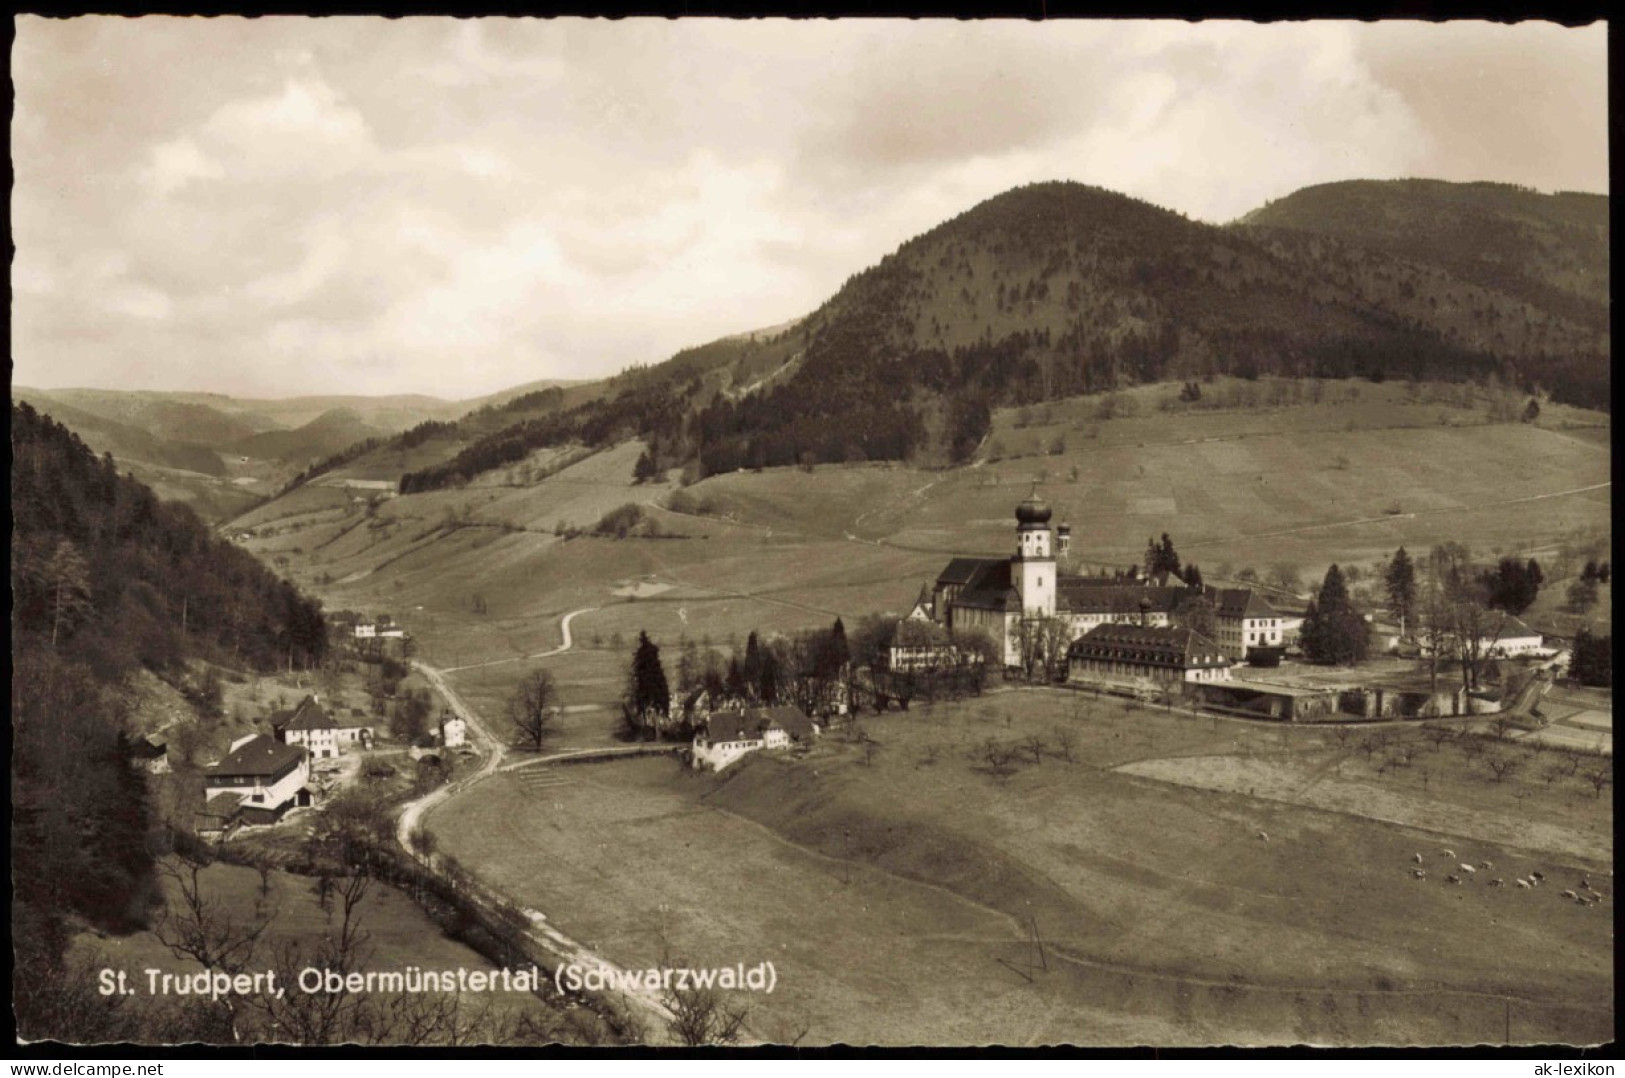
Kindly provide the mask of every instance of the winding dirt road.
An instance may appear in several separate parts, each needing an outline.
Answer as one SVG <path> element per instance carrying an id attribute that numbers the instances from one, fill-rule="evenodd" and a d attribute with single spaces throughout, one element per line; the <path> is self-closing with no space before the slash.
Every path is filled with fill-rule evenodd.
<path id="1" fill-rule="evenodd" d="M 437 875 L 444 875 L 442 859 L 432 851 L 426 857 L 413 848 L 412 840 L 427 813 L 503 770 L 589 755 L 614 755 L 618 750 L 567 751 L 525 761 L 503 768 L 508 746 L 488 729 L 477 712 L 464 702 L 444 678 L 449 671 L 558 655 L 573 648 L 570 620 L 594 607 L 570 612 L 561 619 L 562 645 L 549 651 L 517 659 L 507 659 L 442 670 L 413 659 L 412 666 L 427 679 L 457 717 L 465 722 L 471 735 L 485 746 L 485 759 L 474 773 L 404 805 L 397 821 L 396 840 L 404 851 Z M 537 910 L 521 909 L 528 924 L 522 941 L 541 967 L 551 971 L 562 965 L 574 965 L 584 970 L 604 970 L 612 984 L 618 982 L 623 970 L 548 924 L 545 915 Z M 641 1023 L 644 1043 L 657 1044 L 666 1039 L 665 1032 L 674 1016 L 656 990 L 626 987 L 606 994 L 618 997 L 625 1011 Z M 483 884 L 465 879 L 463 885 L 477 902 L 491 909 L 514 906 L 507 898 Z M 647 749 L 627 748 L 619 753 L 630 755 Z"/>

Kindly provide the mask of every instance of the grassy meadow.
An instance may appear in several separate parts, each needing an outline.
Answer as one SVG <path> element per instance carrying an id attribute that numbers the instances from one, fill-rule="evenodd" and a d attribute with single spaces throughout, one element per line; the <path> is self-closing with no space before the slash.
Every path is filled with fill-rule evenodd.
<path id="1" fill-rule="evenodd" d="M 1612 896 L 1589 910 L 1559 896 L 1585 872 L 1611 892 L 1610 804 L 1568 778 L 1549 788 L 1534 765 L 1505 789 L 1455 740 L 1435 748 L 1412 728 L 1381 751 L 1398 757 L 1405 739 L 1419 739 L 1408 773 L 1374 773 L 1383 758 L 1324 730 L 1282 728 L 1169 713 L 1057 690 L 1020 690 L 861 721 L 877 751 L 834 733 L 804 758 L 756 756 L 717 776 L 695 774 L 666 759 L 554 768 L 542 784 L 508 775 L 437 811 L 430 820 L 444 847 L 512 898 L 624 967 L 676 956 L 694 964 L 775 961 L 781 985 L 772 997 L 746 997 L 761 1036 L 805 1031 L 808 1043 L 1447 1043 L 1495 1041 L 1509 1010 L 1515 1041 L 1599 1039 L 1612 1024 Z M 1542 890 L 1489 886 L 1489 871 L 1462 888 L 1444 883 L 1446 847 L 1507 877 L 1542 870 L 1552 882 Z M 980 751 L 987 740 L 1039 748 L 1008 776 L 990 769 Z M 1218 788 L 1215 765 L 1259 774 L 1248 788 Z M 1557 761 L 1559 754 L 1496 744 L 1493 749 Z M 1411 878 L 1416 851 L 1434 872 L 1427 881 Z M 1518 828 L 1510 788 L 1530 823 Z"/>

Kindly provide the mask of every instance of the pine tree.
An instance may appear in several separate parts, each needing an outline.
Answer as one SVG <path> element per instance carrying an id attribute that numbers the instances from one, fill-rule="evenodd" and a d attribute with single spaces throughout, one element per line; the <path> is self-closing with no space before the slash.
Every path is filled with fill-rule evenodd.
<path id="1" fill-rule="evenodd" d="M 670 695 L 668 683 L 660 658 L 659 648 L 649 638 L 646 631 L 640 631 L 638 643 L 633 656 L 630 681 L 632 712 L 640 726 L 657 728 L 670 712 Z"/>
<path id="2" fill-rule="evenodd" d="M 829 651 L 832 665 L 838 670 L 844 669 L 851 659 L 851 655 L 843 622 L 838 616 L 831 629 L 829 640 Z"/>
<path id="3" fill-rule="evenodd" d="M 776 706 L 780 701 L 782 674 L 780 661 L 775 649 L 767 648 L 762 651 L 757 692 L 760 702 L 765 706 Z"/>
<path id="4" fill-rule="evenodd" d="M 1324 630 L 1317 600 L 1312 597 L 1307 604 L 1304 618 L 1299 632 L 1299 646 L 1305 656 L 1312 659 L 1324 653 Z"/>
<path id="5" fill-rule="evenodd" d="M 1165 531 L 1161 537 L 1161 542 L 1157 552 L 1159 561 L 1158 572 L 1176 577 L 1181 577 L 1181 564 L 1170 537 Z"/>
<path id="6" fill-rule="evenodd" d="M 1200 589 L 1205 586 L 1200 568 L 1194 563 L 1190 563 L 1185 566 L 1183 578 L 1188 587 L 1194 589 Z"/>
<path id="7" fill-rule="evenodd" d="M 743 675 L 740 663 L 737 657 L 731 656 L 728 661 L 726 672 L 723 682 L 724 690 L 729 699 L 740 704 L 749 702 L 753 690 Z"/>
<path id="8" fill-rule="evenodd" d="M 1334 563 L 1328 570 L 1316 600 L 1311 602 L 1302 633 L 1302 644 L 1306 657 L 1315 662 L 1348 665 L 1364 659 L 1367 653 L 1367 631 L 1363 618 L 1352 606 L 1342 572 Z"/>
<path id="9" fill-rule="evenodd" d="M 1416 601 L 1416 579 L 1414 562 L 1402 546 L 1391 559 L 1385 575 L 1385 584 L 1391 612 L 1400 620 L 1401 635 L 1405 634 L 1410 623 Z"/>
<path id="10" fill-rule="evenodd" d="M 748 693 L 753 696 L 758 693 L 762 674 L 763 651 L 756 632 L 752 631 L 748 635 L 744 658 L 741 667 L 741 674 Z"/>

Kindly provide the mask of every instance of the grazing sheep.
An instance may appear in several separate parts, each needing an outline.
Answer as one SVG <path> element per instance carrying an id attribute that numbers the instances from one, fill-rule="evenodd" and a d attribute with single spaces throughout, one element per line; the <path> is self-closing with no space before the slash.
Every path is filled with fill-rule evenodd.
<path id="1" fill-rule="evenodd" d="M 1461 863 L 1458 867 L 1469 875 L 1476 874 L 1476 868 L 1466 863 Z"/>
<path id="2" fill-rule="evenodd" d="M 1484 860 L 1479 863 L 1478 867 L 1486 870 L 1493 869 L 1494 866 L 1492 861 Z"/>
<path id="3" fill-rule="evenodd" d="M 1566 890 L 1562 892 L 1562 897 L 1579 900 L 1579 896 L 1572 890 Z"/>
<path id="4" fill-rule="evenodd" d="M 1422 853 L 1418 852 L 1413 855 L 1413 859 L 1415 863 L 1419 865 L 1423 863 L 1423 858 Z"/>
<path id="5" fill-rule="evenodd" d="M 1421 869 L 1413 869 L 1413 877 L 1417 879 L 1425 879 L 1427 875 L 1425 870 Z"/>
<path id="6" fill-rule="evenodd" d="M 1524 889 L 1529 889 L 1532 885 L 1526 880 L 1521 878 L 1516 880 L 1517 886 Z"/>
<path id="7" fill-rule="evenodd" d="M 1453 884 L 1460 885 L 1463 881 L 1457 876 L 1453 874 L 1446 876 L 1446 882 Z"/>
<path id="8" fill-rule="evenodd" d="M 1504 880 L 1501 878 L 1495 878 L 1490 880 L 1488 885 L 1494 887 L 1499 887 L 1504 885 Z"/>
<path id="9" fill-rule="evenodd" d="M 1453 850 L 1447 849 L 1443 851 L 1443 856 L 1447 859 L 1455 859 L 1456 854 Z"/>
<path id="10" fill-rule="evenodd" d="M 1269 837 L 1266 831 L 1260 830 L 1257 834 L 1258 839 L 1267 842 L 1269 841 Z"/>
<path id="11" fill-rule="evenodd" d="M 1544 880 L 1544 874 L 1538 871 L 1531 871 L 1530 878 L 1534 881 L 1538 882 Z"/>

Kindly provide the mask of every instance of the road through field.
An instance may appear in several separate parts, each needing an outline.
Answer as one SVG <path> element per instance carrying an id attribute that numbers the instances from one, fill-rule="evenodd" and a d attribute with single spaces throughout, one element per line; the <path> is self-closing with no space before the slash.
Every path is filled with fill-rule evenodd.
<path id="1" fill-rule="evenodd" d="M 627 1011 L 643 1023 L 645 1043 L 659 1043 L 674 1016 L 658 992 L 624 979 L 617 966 L 547 924 L 545 914 L 528 909 L 521 911 L 529 924 L 524 942 L 544 954 L 544 966 L 576 966 L 583 970 L 602 970 L 608 983 L 622 985 L 621 989 L 605 991 L 620 998 Z M 396 838 L 402 849 L 438 875 L 445 875 L 441 859 L 432 852 L 420 856 L 412 842 L 426 812 L 459 796 L 501 770 L 507 752 L 505 744 L 486 727 L 477 712 L 466 704 L 446 681 L 445 671 L 414 660 L 412 666 L 424 675 L 457 717 L 465 722 L 470 732 L 487 747 L 484 761 L 476 772 L 404 805 L 397 823 Z M 511 906 L 507 899 L 476 882 L 464 879 L 461 884 L 477 902 L 491 910 Z M 566 652 L 574 646 L 569 621 L 588 609 L 569 612 L 561 621 L 562 645 L 530 658 L 542 658 Z M 539 764 L 579 757 L 581 752 L 565 752 L 522 762 Z M 629 755 L 646 749 L 631 748 L 620 751 Z"/>
<path id="2" fill-rule="evenodd" d="M 550 657 L 568 651 L 574 646 L 571 630 L 571 621 L 579 615 L 595 611 L 600 608 L 583 608 L 567 613 L 561 620 L 561 628 L 562 642 L 560 646 L 550 650 L 526 656 L 519 656 L 451 667 L 442 668 L 437 672 L 441 674 Z M 431 668 L 415 663 L 434 682 L 436 676 L 427 674 Z M 441 683 L 435 682 L 438 689 Z"/>

